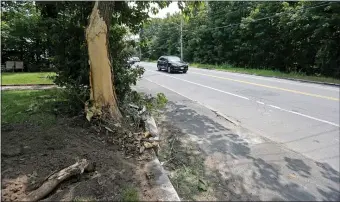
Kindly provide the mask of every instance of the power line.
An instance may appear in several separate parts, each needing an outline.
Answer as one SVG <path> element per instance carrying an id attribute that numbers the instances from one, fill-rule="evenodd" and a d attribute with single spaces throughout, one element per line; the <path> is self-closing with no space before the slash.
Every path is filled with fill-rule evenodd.
<path id="1" fill-rule="evenodd" d="M 317 5 L 308 7 L 306 8 L 301 8 L 293 11 L 305 10 L 309 10 L 310 9 L 319 7 L 331 4 L 333 2 L 325 2 L 327 3 L 322 3 Z M 287 13 L 289 12 L 281 12 L 281 13 L 270 16 L 265 17 L 257 19 L 254 19 L 252 22 L 262 21 L 263 20 L 272 18 L 277 17 L 283 14 Z M 216 27 L 210 28 L 205 29 L 205 31 L 207 30 L 211 30 L 223 28 L 229 27 L 242 24 L 243 23 L 233 23 L 235 24 L 231 24 L 223 26 Z M 189 30 L 182 30 L 185 31 L 191 31 Z"/>

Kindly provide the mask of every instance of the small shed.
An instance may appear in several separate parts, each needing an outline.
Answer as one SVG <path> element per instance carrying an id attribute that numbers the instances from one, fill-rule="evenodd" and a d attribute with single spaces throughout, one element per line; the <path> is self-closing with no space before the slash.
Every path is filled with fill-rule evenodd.
<path id="1" fill-rule="evenodd" d="M 14 71 L 15 63 L 14 61 L 6 61 L 6 65 L 5 70 L 8 71 Z"/>
<path id="2" fill-rule="evenodd" d="M 23 71 L 24 70 L 24 66 L 23 61 L 6 61 L 5 69 L 3 70 L 8 71 L 12 71 L 19 70 Z"/>
<path id="3" fill-rule="evenodd" d="M 19 70 L 23 71 L 24 70 L 23 61 L 15 61 L 15 70 Z"/>

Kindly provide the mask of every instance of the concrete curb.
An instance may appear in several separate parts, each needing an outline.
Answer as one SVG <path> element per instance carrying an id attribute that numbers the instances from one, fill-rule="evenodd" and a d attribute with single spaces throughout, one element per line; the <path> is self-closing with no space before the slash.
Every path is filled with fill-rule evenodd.
<path id="1" fill-rule="evenodd" d="M 181 201 L 179 197 L 177 192 L 173 186 L 166 172 L 160 162 L 154 150 L 152 148 L 151 152 L 153 159 L 145 164 L 145 166 L 144 166 L 147 176 L 150 176 L 150 182 L 152 186 L 152 193 L 157 197 L 157 201 Z M 156 124 L 156 129 L 158 132 L 158 128 Z M 147 131 L 147 126 L 146 129 Z"/>
<path id="2" fill-rule="evenodd" d="M 152 149 L 152 155 L 154 156 L 153 160 L 152 160 L 145 164 L 145 169 L 147 173 L 148 176 L 152 176 L 151 184 L 152 186 L 152 193 L 155 194 L 157 201 L 181 201 L 178 195 L 178 194 L 172 184 L 165 171 L 157 157 L 154 151 Z"/>
<path id="3" fill-rule="evenodd" d="M 302 82 L 307 83 L 318 84 L 332 86 L 340 87 L 340 84 L 334 83 L 321 82 L 317 81 L 313 81 L 301 79 L 292 78 L 284 77 L 269 76 L 253 74 L 242 73 L 238 72 L 224 71 L 224 72 L 235 73 L 247 75 L 259 76 L 269 78 L 284 79 L 294 81 Z M 221 71 L 223 72 L 223 70 L 208 68 L 193 66 L 192 66 L 193 68 L 202 69 L 213 70 L 217 71 Z"/>

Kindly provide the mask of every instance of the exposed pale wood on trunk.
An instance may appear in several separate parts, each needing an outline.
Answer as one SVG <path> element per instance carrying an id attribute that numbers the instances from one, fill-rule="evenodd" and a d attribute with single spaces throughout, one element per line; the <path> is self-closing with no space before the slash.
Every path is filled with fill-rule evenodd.
<path id="1" fill-rule="evenodd" d="M 91 93 L 90 97 L 94 102 L 95 107 L 104 110 L 106 110 L 110 113 L 111 117 L 119 120 L 122 116 L 118 108 L 117 99 L 114 85 L 113 84 L 114 79 L 111 70 L 111 66 L 108 48 L 108 39 L 109 27 L 111 20 L 113 10 L 114 2 L 99 2 L 95 2 L 90 18 L 89 24 L 86 30 L 86 38 L 88 47 L 90 70 L 90 77 Z"/>

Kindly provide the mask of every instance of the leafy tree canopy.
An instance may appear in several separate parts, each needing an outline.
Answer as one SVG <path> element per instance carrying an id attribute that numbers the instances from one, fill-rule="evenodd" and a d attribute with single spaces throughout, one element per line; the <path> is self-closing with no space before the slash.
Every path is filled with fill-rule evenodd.
<path id="1" fill-rule="evenodd" d="M 163 54 L 180 55 L 180 30 L 178 26 L 180 19 L 184 18 L 183 35 L 184 59 L 191 62 L 214 64 L 222 64 L 226 63 L 238 66 L 279 70 L 285 72 L 301 72 L 310 75 L 321 75 L 339 78 L 340 74 L 340 2 L 313 2 L 309 1 L 289 2 L 271 2 L 211 1 L 209 2 L 190 2 L 183 10 L 183 15 L 177 13 L 164 19 L 153 19 L 144 25 L 143 43 L 142 53 L 145 58 L 156 59 Z"/>

